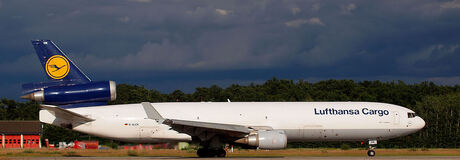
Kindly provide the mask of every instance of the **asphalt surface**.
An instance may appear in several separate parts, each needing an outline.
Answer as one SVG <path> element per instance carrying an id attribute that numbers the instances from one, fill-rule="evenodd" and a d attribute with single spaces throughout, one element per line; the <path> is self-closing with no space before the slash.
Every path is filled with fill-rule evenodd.
<path id="1" fill-rule="evenodd" d="M 381 157 L 371 157 L 373 158 L 367 157 L 255 157 L 241 157 L 219 158 L 199 158 L 193 157 L 189 158 L 185 157 L 186 158 L 178 157 L 4 157 L 0 158 L 0 160 L 50 160 L 48 159 L 57 160 L 123 160 L 128 159 L 132 160 L 155 159 L 175 160 L 190 159 L 198 159 L 202 160 L 215 159 L 243 160 L 260 160 L 264 159 L 273 160 L 311 160 L 315 159 L 322 160 L 356 160 L 354 159 L 371 160 L 375 159 L 382 160 L 414 160 L 419 159 L 428 160 L 460 160 L 460 156 L 383 156 Z"/>

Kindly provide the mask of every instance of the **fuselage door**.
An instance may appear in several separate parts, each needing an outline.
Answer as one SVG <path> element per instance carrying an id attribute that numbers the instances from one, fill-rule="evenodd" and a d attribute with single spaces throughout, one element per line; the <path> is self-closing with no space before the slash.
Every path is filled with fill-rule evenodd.
<path id="1" fill-rule="evenodd" d="M 393 124 L 395 125 L 399 125 L 400 121 L 400 116 L 398 111 L 394 111 L 392 112 L 393 118 Z"/>
<path id="2" fill-rule="evenodd" d="M 142 126 L 141 128 L 140 126 L 140 133 L 139 135 L 141 139 L 148 139 L 153 138 L 156 132 L 158 132 L 158 128 L 157 126 L 153 126 L 149 127 Z"/>

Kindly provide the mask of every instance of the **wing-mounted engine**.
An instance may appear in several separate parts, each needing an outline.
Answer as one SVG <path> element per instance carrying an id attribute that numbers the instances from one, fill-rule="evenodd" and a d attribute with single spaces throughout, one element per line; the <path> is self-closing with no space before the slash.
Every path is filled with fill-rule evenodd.
<path id="1" fill-rule="evenodd" d="M 114 81 L 100 81 L 98 82 L 90 82 L 82 84 L 66 85 L 62 86 L 45 86 L 37 91 L 21 96 L 21 98 L 42 102 L 45 104 L 61 105 L 81 103 L 94 102 L 103 102 L 114 101 L 116 98 L 116 85 Z"/>
<path id="2" fill-rule="evenodd" d="M 282 130 L 260 130 L 262 131 L 257 131 L 253 133 L 252 133 L 245 137 L 237 140 L 235 141 L 236 143 L 245 144 L 251 146 L 259 147 L 261 149 L 283 149 L 286 147 L 287 143 L 287 137 L 284 131 Z"/>

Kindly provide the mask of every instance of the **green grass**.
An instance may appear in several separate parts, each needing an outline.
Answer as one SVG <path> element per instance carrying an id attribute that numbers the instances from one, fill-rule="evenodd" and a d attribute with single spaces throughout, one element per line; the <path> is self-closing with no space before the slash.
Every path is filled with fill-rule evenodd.
<path id="1" fill-rule="evenodd" d="M 66 151 L 68 152 L 63 152 L 62 156 L 67 157 L 80 157 L 82 156 L 78 154 L 74 151 Z"/>
<path id="2" fill-rule="evenodd" d="M 34 153 L 34 151 L 30 149 L 27 149 L 22 152 L 24 153 Z"/>
<path id="3" fill-rule="evenodd" d="M 127 153 L 128 156 L 139 156 L 138 152 L 133 150 L 129 150 Z"/>

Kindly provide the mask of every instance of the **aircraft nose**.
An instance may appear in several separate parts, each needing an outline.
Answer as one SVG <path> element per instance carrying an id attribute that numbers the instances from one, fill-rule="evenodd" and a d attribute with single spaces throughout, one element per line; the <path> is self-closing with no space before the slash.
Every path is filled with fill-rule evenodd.
<path id="1" fill-rule="evenodd" d="M 417 128 L 422 129 L 426 124 L 424 120 L 420 117 L 416 117 L 418 118 L 418 121 Z"/>

